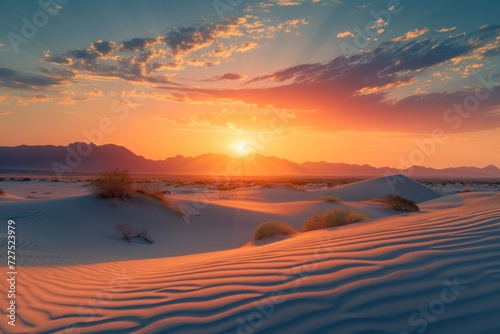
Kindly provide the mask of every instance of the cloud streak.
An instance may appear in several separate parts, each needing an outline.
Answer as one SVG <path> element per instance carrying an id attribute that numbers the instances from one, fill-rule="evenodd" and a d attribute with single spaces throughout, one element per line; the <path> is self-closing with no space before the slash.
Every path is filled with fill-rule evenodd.
<path id="1" fill-rule="evenodd" d="M 58 86 L 68 84 L 64 77 L 58 76 L 54 76 L 26 73 L 11 69 L 7 68 L 0 68 L 0 85 L 7 88 L 18 89 L 35 90 L 49 87 L 54 86 Z"/>
<path id="2" fill-rule="evenodd" d="M 466 35 L 447 37 L 440 36 L 417 39 L 414 35 L 423 35 L 427 29 L 420 29 L 405 35 L 406 41 L 391 41 L 380 44 L 378 48 L 349 57 L 339 56 L 326 63 L 303 64 L 262 75 L 247 81 L 246 85 L 272 83 L 274 87 L 262 88 L 230 89 L 211 90 L 207 89 L 185 88 L 173 89 L 178 92 L 202 94 L 216 99 L 227 98 L 261 106 L 272 105 L 277 108 L 292 108 L 300 110 L 314 110 L 315 113 L 297 114 L 299 124 L 321 131 L 346 130 L 388 131 L 430 133 L 435 127 L 447 127 L 450 132 L 459 131 L 463 132 L 482 130 L 498 127 L 500 120 L 499 112 L 491 112 L 500 108 L 500 83 L 491 82 L 489 98 L 481 100 L 477 110 L 465 113 L 459 127 L 454 126 L 458 121 L 455 117 L 461 117 L 453 107 L 476 95 L 478 91 L 471 88 L 448 92 L 422 93 L 396 99 L 389 99 L 387 94 L 398 88 L 416 84 L 422 76 L 432 74 L 438 67 L 445 66 L 456 68 L 452 60 L 458 57 L 466 57 L 470 67 L 479 67 L 478 60 L 496 54 L 500 49 L 497 38 L 500 28 L 484 27 L 471 35 L 478 37 L 473 39 Z M 481 90 L 484 97 L 486 87 Z M 453 113 L 446 113 L 450 108 Z"/>
<path id="3" fill-rule="evenodd" d="M 142 81 L 158 83 L 172 83 L 171 78 L 175 75 L 175 71 L 181 70 L 188 66 L 198 66 L 211 67 L 219 64 L 235 54 L 248 52 L 259 47 L 258 39 L 274 37 L 278 33 L 289 33 L 300 25 L 307 24 L 305 20 L 294 19 L 272 25 L 269 21 L 263 22 L 253 15 L 247 15 L 243 17 L 229 18 L 219 23 L 211 23 L 203 25 L 173 28 L 165 34 L 153 37 L 131 39 L 120 42 L 99 40 L 90 44 L 87 48 L 70 50 L 62 54 L 53 55 L 48 50 L 44 55 L 43 60 L 48 63 L 64 67 L 68 70 L 77 71 L 81 76 L 94 77 L 118 78 L 128 81 Z M 237 41 L 244 38 L 243 42 Z"/>

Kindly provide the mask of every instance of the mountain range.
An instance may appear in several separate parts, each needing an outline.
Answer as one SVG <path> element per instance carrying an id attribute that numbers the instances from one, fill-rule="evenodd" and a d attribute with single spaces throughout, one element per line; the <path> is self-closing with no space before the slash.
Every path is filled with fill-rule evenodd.
<path id="1" fill-rule="evenodd" d="M 77 142 L 66 146 L 30 146 L 24 145 L 13 147 L 0 146 L 0 172 L 49 172 L 61 176 L 76 173 L 94 173 L 115 168 L 124 168 L 135 174 L 180 175 L 217 175 L 222 176 L 259 175 L 360 176 L 379 176 L 402 173 L 414 177 L 500 178 L 500 169 L 492 165 L 483 168 L 473 167 L 458 167 L 439 169 L 417 166 L 404 170 L 388 167 L 377 167 L 344 163 L 314 162 L 297 163 L 272 156 L 264 156 L 260 154 L 254 154 L 246 157 L 236 158 L 220 154 L 205 154 L 195 157 L 186 157 L 179 155 L 162 160 L 150 160 L 136 154 L 124 147 L 112 144 L 98 146 L 81 142 Z"/>

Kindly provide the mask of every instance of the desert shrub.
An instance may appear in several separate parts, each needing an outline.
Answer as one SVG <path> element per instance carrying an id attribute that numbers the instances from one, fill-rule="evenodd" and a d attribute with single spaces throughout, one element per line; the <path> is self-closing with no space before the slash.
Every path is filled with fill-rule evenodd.
<path id="1" fill-rule="evenodd" d="M 294 184 L 289 182 L 290 183 L 284 183 L 283 185 L 288 188 L 295 191 L 305 191 L 305 189 L 301 188 L 298 186 Z"/>
<path id="2" fill-rule="evenodd" d="M 143 239 L 145 241 L 151 244 L 154 243 L 154 239 L 149 236 L 147 229 L 143 229 L 139 231 L 137 231 L 133 229 L 127 224 L 123 223 L 119 223 L 114 226 L 114 230 L 118 232 L 122 238 L 123 239 L 127 241 L 129 244 L 135 238 Z"/>
<path id="3" fill-rule="evenodd" d="M 324 201 L 330 203 L 337 203 L 337 204 L 341 203 L 341 199 L 332 195 L 325 195 L 327 196 L 322 196 L 314 197 L 313 200 L 320 201 Z"/>
<path id="4" fill-rule="evenodd" d="M 403 196 L 390 194 L 386 196 L 383 200 L 387 207 L 391 208 L 398 211 L 405 212 L 411 212 L 420 211 L 420 209 L 416 203 L 415 202 L 404 197 Z"/>
<path id="5" fill-rule="evenodd" d="M 130 243 L 135 234 L 135 233 L 131 228 L 129 225 L 122 223 L 114 225 L 114 228 L 120 235 L 123 239 Z"/>
<path id="6" fill-rule="evenodd" d="M 358 212 L 351 209 L 345 208 L 336 208 L 331 210 L 327 210 L 321 213 L 315 213 L 305 221 L 301 228 L 301 231 L 305 232 L 313 230 L 333 227 L 346 225 L 364 220 L 370 218 L 366 215 Z"/>
<path id="7" fill-rule="evenodd" d="M 133 192 L 144 195 L 148 197 L 154 198 L 159 200 L 163 200 L 163 197 L 164 193 L 160 186 L 160 185 L 152 183 L 136 183 L 133 188 Z"/>
<path id="8" fill-rule="evenodd" d="M 6 194 L 5 191 L 4 192 L 1 188 L 0 191 L 0 196 L 4 196 Z"/>
<path id="9" fill-rule="evenodd" d="M 122 199 L 131 197 L 134 190 L 133 184 L 134 182 L 127 170 L 115 169 L 113 170 L 105 171 L 101 173 L 97 179 L 93 180 L 91 184 L 92 192 L 100 198 L 118 198 Z"/>
<path id="10" fill-rule="evenodd" d="M 255 240 L 259 240 L 264 238 L 273 236 L 278 235 L 292 235 L 298 233 L 296 229 L 287 223 L 282 221 L 266 221 L 268 222 L 261 223 L 255 230 L 253 238 Z"/>
<path id="11" fill-rule="evenodd" d="M 198 181 L 192 182 L 191 185 L 194 186 L 207 186 L 207 187 L 211 186 L 211 183 L 207 181 L 199 180 Z"/>
<path id="12" fill-rule="evenodd" d="M 224 183 L 220 184 L 217 184 L 216 186 L 219 191 L 226 191 L 238 189 L 242 188 L 247 187 L 246 185 L 238 183 Z"/>
<path id="13" fill-rule="evenodd" d="M 165 196 L 165 193 L 158 184 L 146 183 L 141 183 L 134 186 L 134 192 L 141 195 L 145 196 L 147 200 L 147 198 L 152 198 L 157 200 L 163 204 L 164 206 L 168 208 L 175 213 L 180 216 L 187 216 L 184 210 Z"/>

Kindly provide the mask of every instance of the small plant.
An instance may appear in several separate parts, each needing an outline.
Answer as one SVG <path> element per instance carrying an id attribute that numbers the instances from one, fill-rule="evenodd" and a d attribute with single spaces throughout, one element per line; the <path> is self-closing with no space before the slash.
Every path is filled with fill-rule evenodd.
<path id="1" fill-rule="evenodd" d="M 121 236 L 121 237 L 129 243 L 130 243 L 132 239 L 135 235 L 134 231 L 131 228 L 128 224 L 120 223 L 118 224 L 116 224 L 114 228 Z"/>
<path id="2" fill-rule="evenodd" d="M 309 218 L 305 221 L 301 228 L 302 232 L 333 227 L 341 226 L 365 220 L 370 218 L 366 215 L 358 212 L 351 209 L 345 208 L 336 208 L 332 210 L 327 210 L 321 213 L 315 213 Z"/>
<path id="3" fill-rule="evenodd" d="M 256 229 L 254 233 L 253 240 L 259 240 L 264 238 L 273 236 L 278 235 L 292 235 L 298 233 L 296 229 L 287 223 L 282 221 L 266 221 L 268 222 L 261 223 Z"/>
<path id="4" fill-rule="evenodd" d="M 313 200 L 320 201 L 324 201 L 330 203 L 336 204 L 340 204 L 341 203 L 341 199 L 332 195 L 325 195 L 327 196 L 322 196 L 314 197 Z"/>
<path id="5" fill-rule="evenodd" d="M 386 196 L 383 200 L 383 201 L 386 205 L 388 207 L 395 210 L 403 212 L 413 212 L 420 211 L 420 209 L 416 203 L 415 202 L 404 197 L 403 196 L 390 194 Z"/>
<path id="6" fill-rule="evenodd" d="M 119 233 L 121 237 L 129 243 L 135 238 L 137 238 L 142 239 L 151 244 L 154 243 L 154 239 L 152 239 L 149 235 L 147 230 L 145 229 L 138 231 L 133 230 L 128 224 L 123 223 L 119 223 L 114 226 L 114 230 L 115 230 Z"/>
<path id="7" fill-rule="evenodd" d="M 136 193 L 160 200 L 161 201 L 162 201 L 164 197 L 163 196 L 164 194 L 162 190 L 158 185 L 149 183 L 138 183 L 134 185 L 133 190 Z"/>
<path id="8" fill-rule="evenodd" d="M 134 181 L 129 174 L 127 170 L 113 169 L 115 170 L 106 171 L 102 172 L 97 179 L 93 180 L 91 184 L 92 192 L 100 198 L 118 198 L 123 199 L 131 197 L 134 189 L 133 186 Z"/>

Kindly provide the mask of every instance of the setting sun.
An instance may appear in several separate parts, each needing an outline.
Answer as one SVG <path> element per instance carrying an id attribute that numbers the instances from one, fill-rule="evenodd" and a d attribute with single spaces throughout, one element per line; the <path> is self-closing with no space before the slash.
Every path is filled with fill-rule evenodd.
<path id="1" fill-rule="evenodd" d="M 251 148 L 247 141 L 241 140 L 240 140 L 234 144 L 233 147 L 234 151 L 239 155 L 246 155 L 250 153 Z"/>

